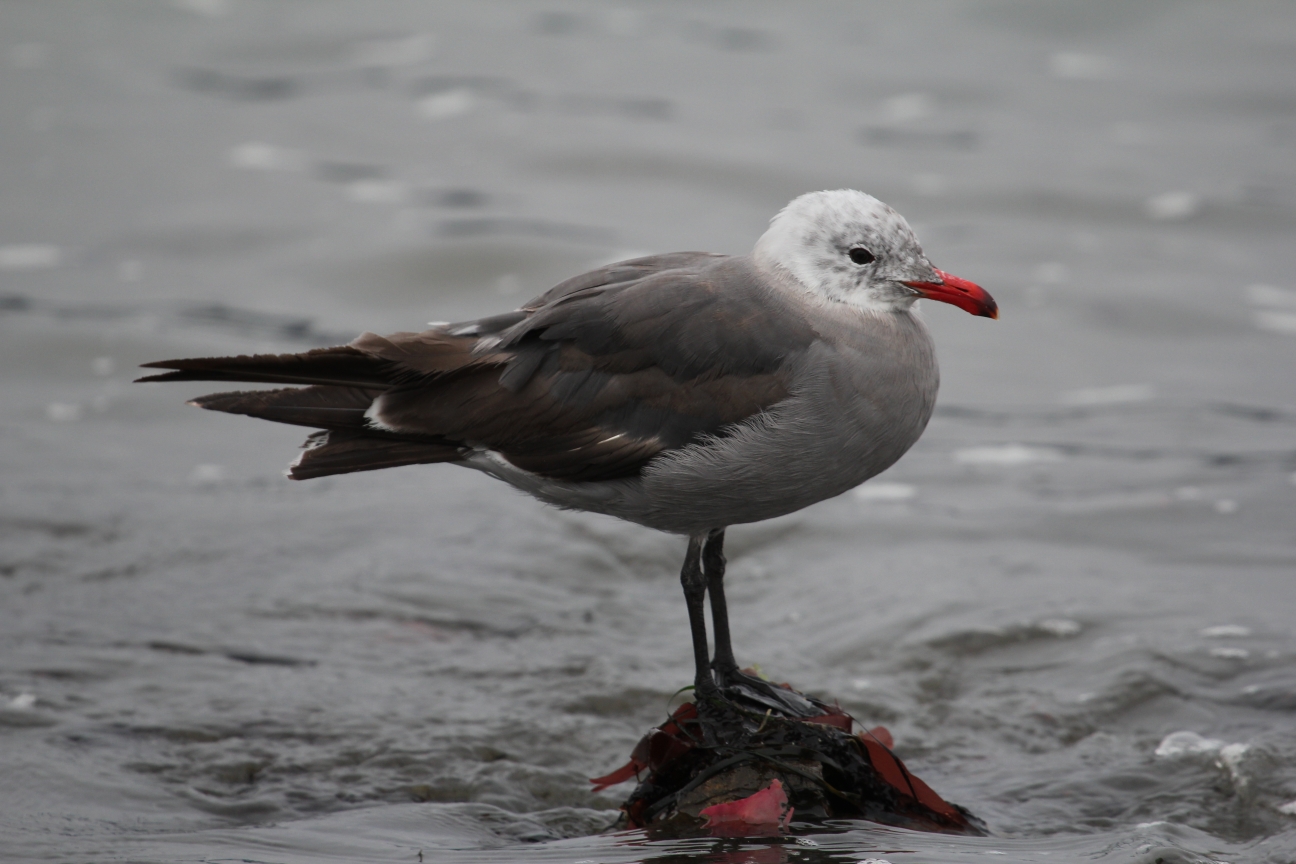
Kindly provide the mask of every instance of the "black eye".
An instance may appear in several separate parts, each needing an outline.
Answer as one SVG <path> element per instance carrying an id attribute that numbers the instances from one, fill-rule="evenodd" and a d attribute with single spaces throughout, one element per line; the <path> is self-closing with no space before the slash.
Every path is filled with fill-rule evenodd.
<path id="1" fill-rule="evenodd" d="M 875 261 L 875 257 L 868 249 L 861 247 L 856 247 L 849 250 L 848 254 L 852 262 L 858 265 L 863 265 L 871 263 Z"/>

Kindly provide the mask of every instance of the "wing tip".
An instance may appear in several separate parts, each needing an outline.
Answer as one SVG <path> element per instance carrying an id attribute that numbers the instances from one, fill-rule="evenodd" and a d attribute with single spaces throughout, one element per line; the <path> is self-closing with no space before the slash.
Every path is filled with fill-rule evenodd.
<path id="1" fill-rule="evenodd" d="M 142 383 L 162 381 L 177 380 L 176 376 L 182 376 L 187 368 L 187 361 L 178 359 L 158 361 L 139 364 L 139 368 L 146 369 L 161 369 L 169 371 L 147 375 L 136 379 L 133 383 Z"/>
<path id="2" fill-rule="evenodd" d="M 176 380 L 185 380 L 176 376 L 183 375 L 178 371 L 174 370 L 157 374 L 151 374 L 134 379 L 133 383 L 143 383 L 162 382 Z"/>

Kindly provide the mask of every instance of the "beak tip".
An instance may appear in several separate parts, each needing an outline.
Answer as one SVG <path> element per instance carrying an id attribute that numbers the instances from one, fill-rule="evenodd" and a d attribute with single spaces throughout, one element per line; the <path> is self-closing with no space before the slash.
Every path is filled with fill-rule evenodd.
<path id="1" fill-rule="evenodd" d="M 940 282 L 907 281 L 902 283 L 916 290 L 922 297 L 954 305 L 975 316 L 991 318 L 997 320 L 999 316 L 998 306 L 992 297 L 980 286 L 967 280 L 959 278 L 940 270 L 935 270 Z"/>

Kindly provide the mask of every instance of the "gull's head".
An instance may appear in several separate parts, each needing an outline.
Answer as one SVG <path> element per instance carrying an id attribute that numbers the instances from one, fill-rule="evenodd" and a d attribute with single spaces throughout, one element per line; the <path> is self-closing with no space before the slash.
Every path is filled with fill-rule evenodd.
<path id="1" fill-rule="evenodd" d="M 976 285 L 937 270 L 927 259 L 911 227 L 899 213 L 873 196 L 854 190 L 836 190 L 807 193 L 793 200 L 771 220 L 770 227 L 757 242 L 753 255 L 758 266 L 788 275 L 802 288 L 814 296 L 876 312 L 907 310 L 918 299 L 925 297 L 955 304 L 973 314 L 997 318 L 997 309 L 991 297 Z"/>

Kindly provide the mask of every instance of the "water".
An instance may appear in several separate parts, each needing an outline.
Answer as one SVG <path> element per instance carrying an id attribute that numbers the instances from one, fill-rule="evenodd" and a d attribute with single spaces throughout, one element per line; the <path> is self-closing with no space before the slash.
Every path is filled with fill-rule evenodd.
<path id="1" fill-rule="evenodd" d="M 1288 6 L 1240 3 L 992 2 L 873 4 L 288 3 L 188 0 L 184 2 L 8 3 L 0 11 L 0 350 L 4 411 L 0 437 L 0 830 L 7 860 L 476 861 L 1289 861 L 1296 858 L 1296 510 L 1296 294 L 1290 238 L 1296 225 L 1296 14 Z M 991 824 L 984 840 L 927 836 L 857 823 L 804 829 L 802 843 L 671 840 L 603 834 L 626 787 L 591 795 L 586 779 L 614 769 L 692 675 L 677 574 L 683 542 L 599 517 L 553 512 L 471 472 L 436 465 L 295 484 L 280 477 L 302 432 L 183 407 L 204 385 L 130 386 L 136 363 L 179 356 L 288 350 L 503 310 L 587 266 L 639 253 L 694 248 L 743 253 L 779 206 L 801 191 L 842 186 L 868 189 L 909 216 L 936 265 L 987 286 L 1004 312 L 994 323 L 945 307 L 926 310 L 944 362 L 941 407 L 923 441 L 875 485 L 777 521 L 731 530 L 731 599 L 739 657 L 894 731 L 901 757 L 935 788 Z"/>

